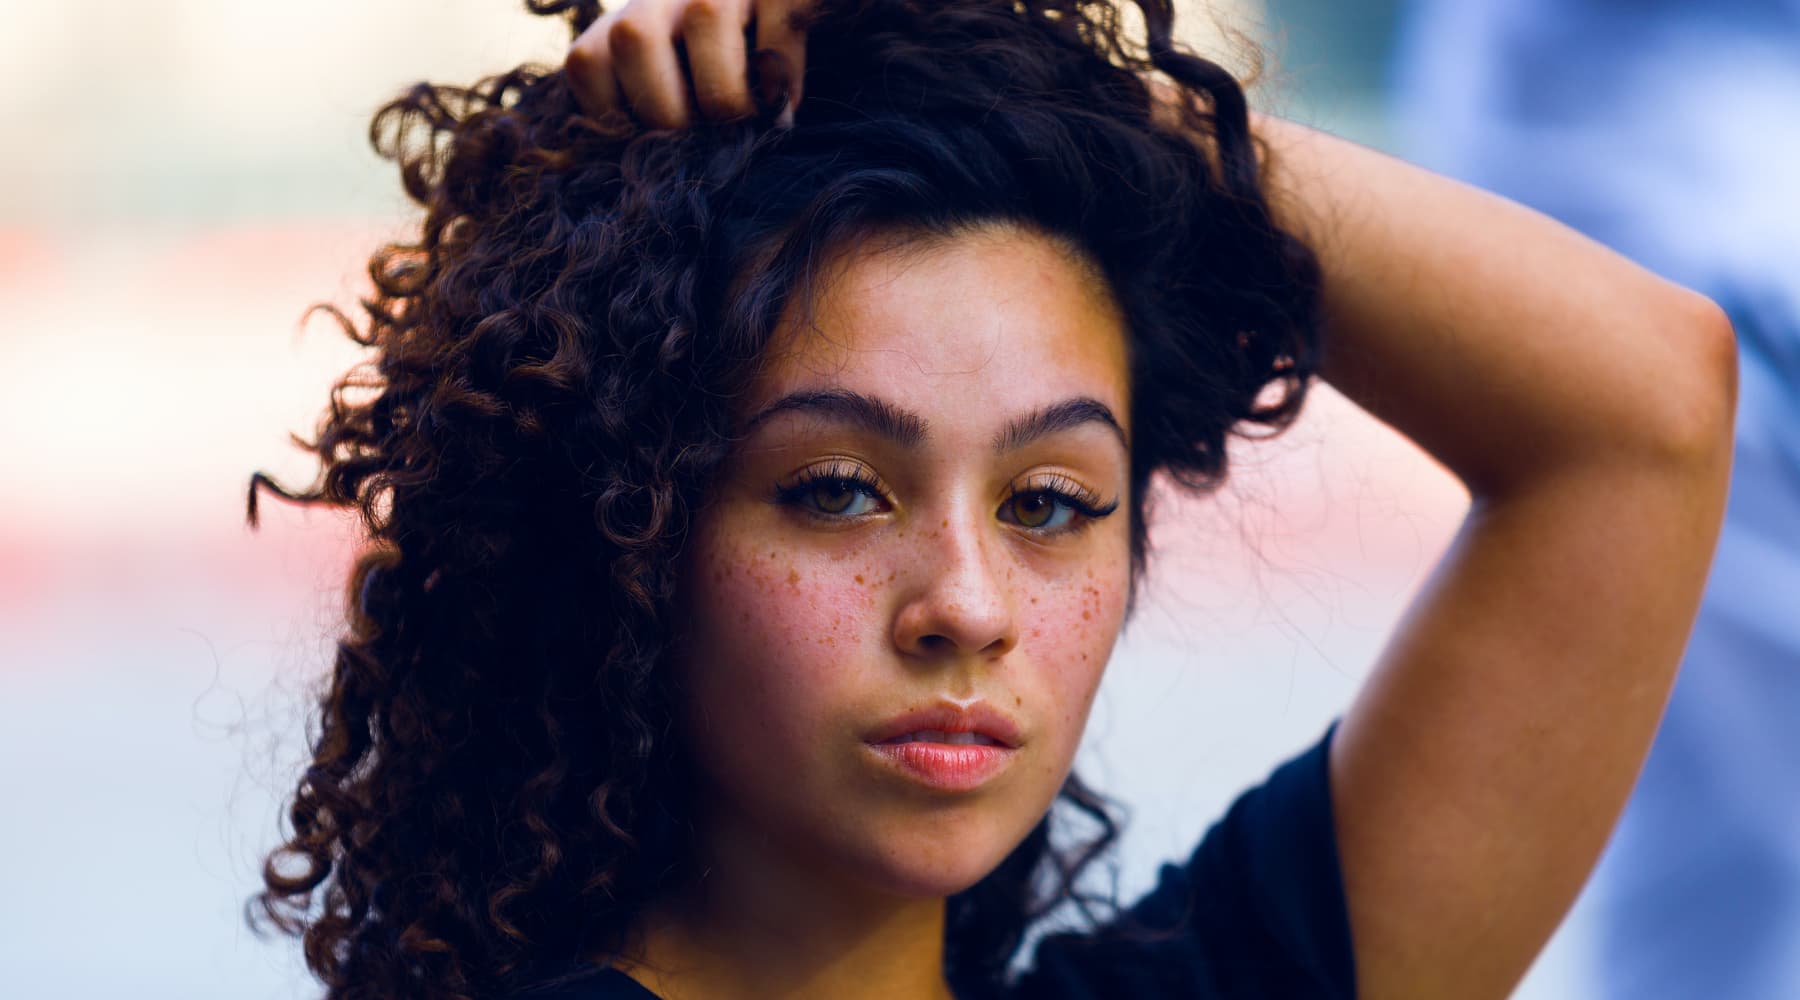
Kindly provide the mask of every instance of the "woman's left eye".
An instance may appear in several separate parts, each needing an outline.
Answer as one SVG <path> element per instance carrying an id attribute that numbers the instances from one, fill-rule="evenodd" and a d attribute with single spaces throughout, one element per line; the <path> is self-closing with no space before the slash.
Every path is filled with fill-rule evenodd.
<path id="1" fill-rule="evenodd" d="M 1000 509 L 1002 520 L 1038 531 L 1054 531 L 1068 526 L 1077 514 L 1076 507 L 1054 492 L 1046 491 L 1033 491 L 1015 494 L 1007 499 Z"/>

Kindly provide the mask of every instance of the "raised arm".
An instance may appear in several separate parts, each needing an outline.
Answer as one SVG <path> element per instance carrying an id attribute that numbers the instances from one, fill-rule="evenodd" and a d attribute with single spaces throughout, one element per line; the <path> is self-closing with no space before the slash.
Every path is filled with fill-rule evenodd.
<path id="1" fill-rule="evenodd" d="M 1337 732 L 1329 769 L 1362 997 L 1505 997 L 1578 895 L 1627 798 L 1659 722 L 1697 608 L 1724 510 L 1735 394 L 1733 329 L 1718 307 L 1524 206 L 1282 119 L 1253 116 L 1253 129 L 1268 142 L 1277 220 L 1308 238 L 1323 259 L 1328 317 L 1324 378 L 1360 405 L 1422 446 L 1467 485 L 1472 506 L 1455 540 L 1397 629 Z"/>

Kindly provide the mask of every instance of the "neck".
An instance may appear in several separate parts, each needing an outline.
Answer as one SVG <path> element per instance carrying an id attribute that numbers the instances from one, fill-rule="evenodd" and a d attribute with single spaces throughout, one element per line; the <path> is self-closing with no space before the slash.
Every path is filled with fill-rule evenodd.
<path id="1" fill-rule="evenodd" d="M 732 837 L 705 846 L 705 875 L 676 895 L 653 905 L 635 929 L 635 942 L 616 966 L 665 1000 L 777 995 L 795 998 L 909 998 L 949 1000 L 952 996 L 943 975 L 944 898 L 882 894 L 825 870 L 815 860 L 788 855 L 761 838 Z"/>

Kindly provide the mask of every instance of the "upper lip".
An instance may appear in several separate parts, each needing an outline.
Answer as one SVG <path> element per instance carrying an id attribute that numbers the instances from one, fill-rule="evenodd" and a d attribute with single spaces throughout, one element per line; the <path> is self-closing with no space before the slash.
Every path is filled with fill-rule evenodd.
<path id="1" fill-rule="evenodd" d="M 878 726 L 866 740 L 871 743 L 879 743 L 924 730 L 932 730 L 950 733 L 973 732 L 987 737 L 1008 748 L 1019 746 L 1019 727 L 1011 718 L 985 702 L 963 705 L 942 701 L 895 717 Z"/>

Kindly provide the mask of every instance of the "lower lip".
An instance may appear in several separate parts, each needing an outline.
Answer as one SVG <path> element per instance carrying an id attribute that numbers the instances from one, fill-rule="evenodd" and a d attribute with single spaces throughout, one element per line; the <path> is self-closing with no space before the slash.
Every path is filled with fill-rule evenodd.
<path id="1" fill-rule="evenodd" d="M 904 775 L 918 782 L 939 790 L 955 792 L 973 791 L 1000 773 L 1013 760 L 1015 748 L 996 745 L 949 744 L 914 741 L 913 742 L 868 744 L 875 754 Z"/>

